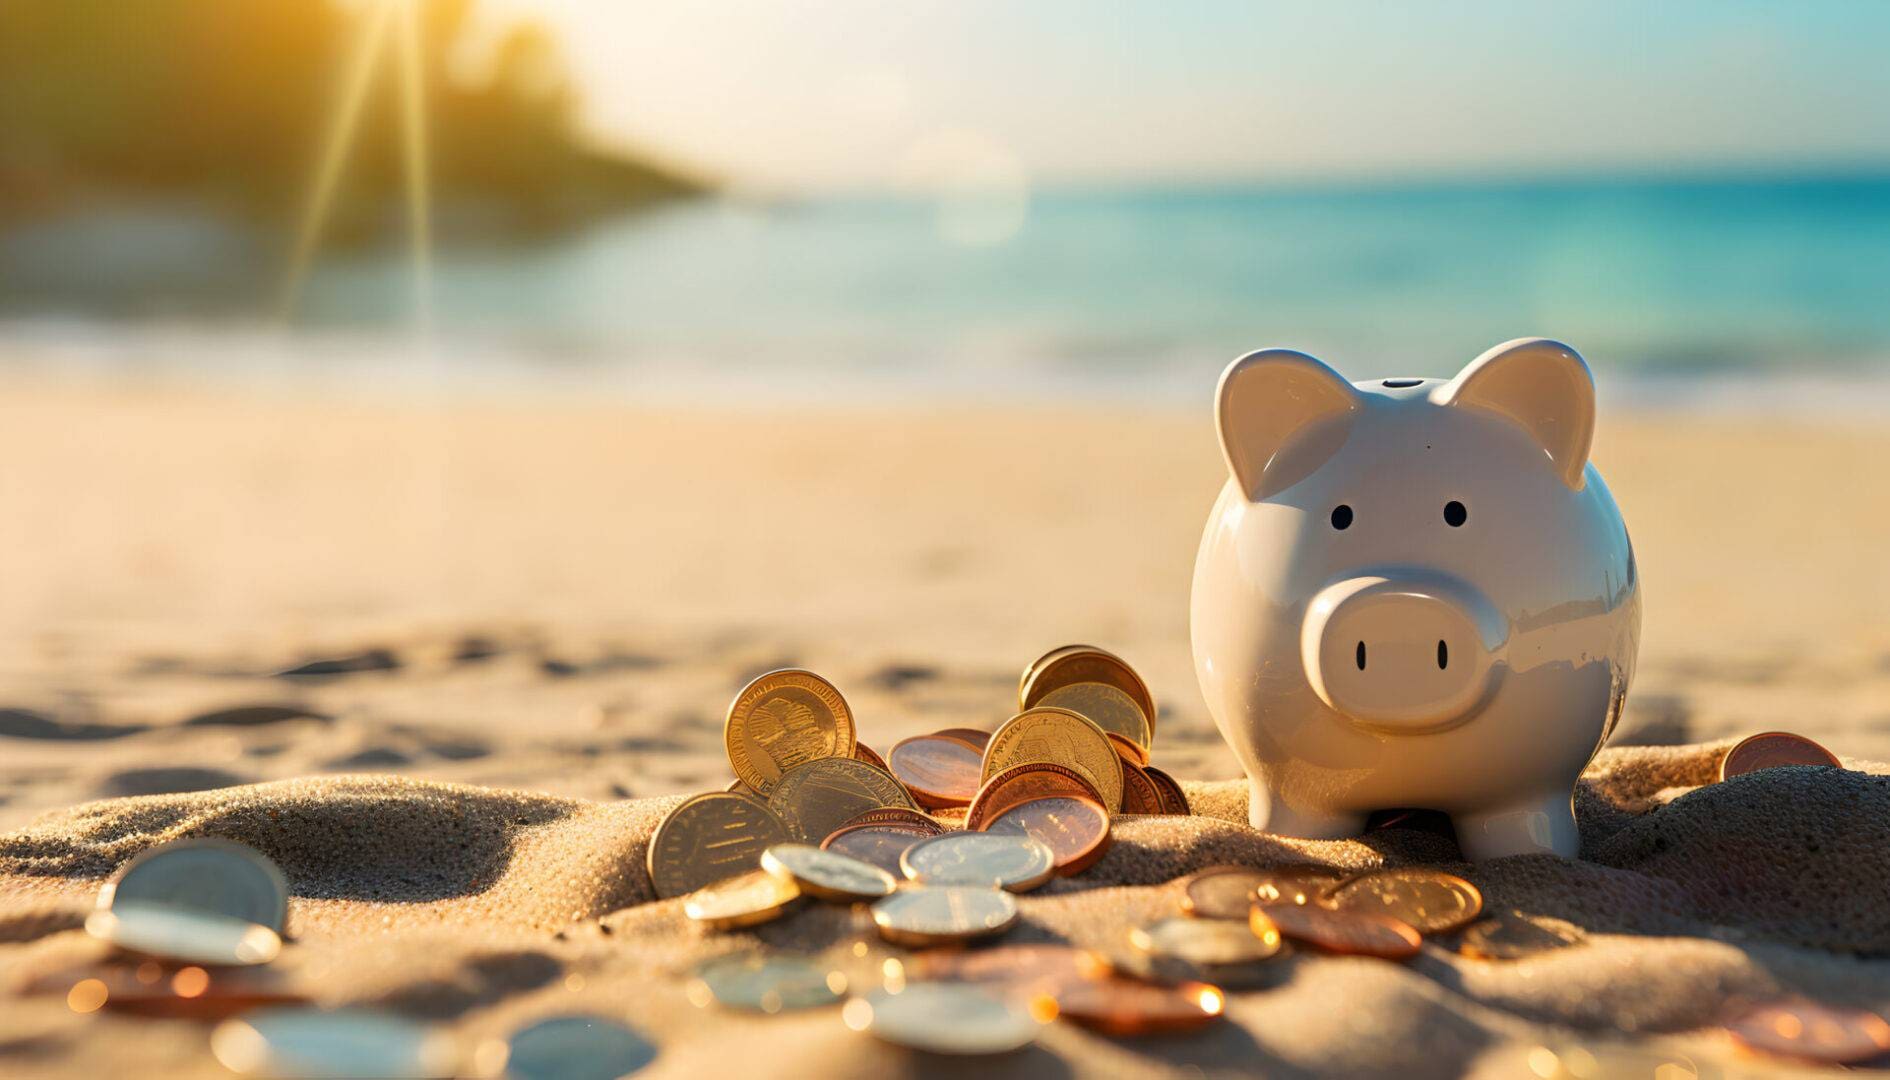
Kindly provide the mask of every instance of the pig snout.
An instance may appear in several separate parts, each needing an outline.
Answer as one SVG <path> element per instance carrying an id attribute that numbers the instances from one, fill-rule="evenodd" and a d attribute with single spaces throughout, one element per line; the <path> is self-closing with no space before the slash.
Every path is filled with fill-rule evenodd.
<path id="1" fill-rule="evenodd" d="M 1397 570 L 1351 577 L 1325 587 L 1310 602 L 1302 629 L 1302 657 L 1311 688 L 1330 707 L 1358 726 L 1389 733 L 1412 734 L 1443 729 L 1468 719 L 1488 697 L 1499 668 L 1508 632 L 1500 615 L 1478 591 L 1450 576 L 1424 571 Z"/>

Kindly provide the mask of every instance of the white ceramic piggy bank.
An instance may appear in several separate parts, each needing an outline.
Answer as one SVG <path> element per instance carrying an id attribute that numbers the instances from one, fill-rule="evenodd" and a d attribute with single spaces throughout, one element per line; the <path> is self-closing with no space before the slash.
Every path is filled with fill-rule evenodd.
<path id="1" fill-rule="evenodd" d="M 1579 354 L 1556 341 L 1523 339 L 1496 346 L 1449 380 L 1402 378 L 1352 384 L 1309 355 L 1274 348 L 1241 357 L 1225 371 L 1218 389 L 1218 430 L 1230 477 L 1209 518 L 1194 573 L 1191 614 L 1194 661 L 1208 707 L 1251 780 L 1251 822 L 1258 828 L 1296 837 L 1329 838 L 1358 834 L 1374 809 L 1429 808 L 1451 814 L 1463 852 L 1473 860 L 1535 851 L 1575 856 L 1579 842 L 1572 810 L 1572 787 L 1619 717 L 1635 660 L 1641 616 L 1637 572 L 1622 518 L 1589 457 L 1595 414 L 1593 379 Z"/>

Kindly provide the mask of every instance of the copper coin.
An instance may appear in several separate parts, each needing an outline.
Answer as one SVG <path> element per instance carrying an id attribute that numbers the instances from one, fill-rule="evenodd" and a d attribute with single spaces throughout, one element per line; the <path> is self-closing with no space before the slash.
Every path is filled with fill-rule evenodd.
<path id="1" fill-rule="evenodd" d="M 1130 695 L 1115 686 L 1099 682 L 1074 682 L 1037 695 L 1032 707 L 1052 707 L 1066 709 L 1083 716 L 1107 733 L 1127 742 L 1131 753 L 1139 763 L 1148 760 L 1148 749 L 1152 744 L 1152 729 L 1142 709 Z"/>
<path id="2" fill-rule="evenodd" d="M 1054 854 L 1056 874 L 1066 876 L 1077 874 L 1090 867 L 1106 852 L 1111 839 L 1110 818 L 1099 802 L 1085 797 L 1048 796 L 1018 803 L 984 824 L 983 830 L 994 834 L 1017 833 L 1035 838 L 1048 846 Z"/>
<path id="3" fill-rule="evenodd" d="M 1272 923 L 1280 935 L 1330 952 L 1401 960 L 1415 957 L 1421 950 L 1421 936 L 1413 927 L 1388 916 L 1330 909 L 1317 905 L 1272 904 L 1255 906 L 1249 915 L 1256 925 L 1256 933 L 1262 932 L 1261 920 Z"/>
<path id="4" fill-rule="evenodd" d="M 1020 707 L 1028 709 L 1038 704 L 1045 695 L 1061 687 L 1084 682 L 1104 683 L 1123 691 L 1139 708 L 1146 720 L 1149 733 L 1147 744 L 1151 746 L 1158 720 L 1156 705 L 1146 683 L 1136 671 L 1121 657 L 1095 646 L 1075 646 L 1053 651 L 1042 658 L 1029 674 L 1020 694 Z"/>
<path id="5" fill-rule="evenodd" d="M 824 678 L 804 670 L 789 669 L 763 674 L 744 687 L 732 702 L 725 723 L 725 747 L 735 775 L 760 794 L 768 795 L 783 773 L 798 765 L 826 758 L 852 759 L 856 745 L 855 722 L 847 704 L 836 688 Z"/>
<path id="6" fill-rule="evenodd" d="M 1155 786 L 1160 794 L 1164 809 L 1160 812 L 1168 815 L 1183 816 L 1192 816 L 1192 809 L 1180 784 L 1168 773 L 1152 765 L 1146 765 L 1143 771 Z"/>
<path id="7" fill-rule="evenodd" d="M 1121 814 L 1158 815 L 1165 813 L 1160 791 L 1144 769 L 1135 762 L 1125 757 L 1121 762 L 1124 784 Z"/>
<path id="8" fill-rule="evenodd" d="M 1055 707 L 1039 707 L 1020 712 L 996 731 L 984 753 L 981 777 L 986 784 L 1004 769 L 1020 764 L 1040 762 L 1063 765 L 1083 776 L 1097 791 L 1105 808 L 1114 814 L 1120 807 L 1123 781 L 1120 757 L 1101 728 L 1079 714 Z"/>
<path id="9" fill-rule="evenodd" d="M 968 804 L 977 793 L 981 776 L 982 754 L 980 749 L 965 741 L 938 735 L 921 735 L 896 743 L 889 755 L 893 774 L 906 786 L 921 805 L 929 807 L 959 806 Z"/>
<path id="10" fill-rule="evenodd" d="M 1101 803 L 1101 797 L 1089 780 L 1073 769 L 1049 763 L 1033 762 L 1014 766 L 992 777 L 984 783 L 967 812 L 966 827 L 975 831 L 1004 811 L 1029 799 L 1054 796 L 1091 799 Z"/>
<path id="11" fill-rule="evenodd" d="M 1727 1025 L 1728 1032 L 1740 1043 L 1749 1049 L 1828 1064 L 1856 1064 L 1890 1052 L 1890 1023 L 1874 1012 L 1829 1006 L 1809 1001 L 1769 1003 L 1748 1011 Z"/>
<path id="12" fill-rule="evenodd" d="M 1037 670 L 1047 662 L 1065 655 L 1081 652 L 1094 651 L 1102 651 L 1092 646 L 1080 644 L 1071 644 L 1057 647 L 1031 661 L 1022 671 L 1019 681 L 1019 697 L 1020 707 Z"/>
<path id="13" fill-rule="evenodd" d="M 755 870 L 705 886 L 690 894 L 684 902 L 684 913 L 693 921 L 718 929 L 735 929 L 764 923 L 780 916 L 801 897 L 801 890 L 792 877 L 776 875 L 765 870 Z"/>
<path id="14" fill-rule="evenodd" d="M 1786 732 L 1765 732 L 1748 737 L 1732 747 L 1720 762 L 1720 780 L 1724 780 L 1777 766 L 1821 766 L 1842 767 L 1838 758 L 1818 743 L 1802 736 Z"/>
<path id="15" fill-rule="evenodd" d="M 986 985 L 1012 995 L 1053 994 L 1067 984 L 1101 978 L 1109 973 L 1108 963 L 1091 951 L 1060 944 L 1037 943 L 995 946 L 974 950 L 935 950 L 916 954 L 905 964 L 908 979 L 973 982 Z"/>
<path id="16" fill-rule="evenodd" d="M 792 767 L 781 775 L 768 795 L 768 807 L 779 817 L 792 839 L 803 842 L 817 842 L 857 816 L 869 810 L 891 806 L 918 811 L 908 791 L 895 777 L 879 768 L 850 757 L 819 759 Z"/>
<path id="17" fill-rule="evenodd" d="M 879 807 L 861 813 L 842 824 L 841 829 L 858 825 L 888 825 L 907 826 L 925 831 L 926 835 L 936 835 L 946 830 L 932 816 L 922 811 L 906 807 Z"/>
<path id="18" fill-rule="evenodd" d="M 1055 996 L 1059 1016 L 1089 1028 L 1117 1037 L 1196 1030 L 1221 1019 L 1226 997 L 1219 988 L 1203 983 L 1185 983 L 1168 987 L 1116 976 L 1104 979 L 1071 984 Z"/>
<path id="19" fill-rule="evenodd" d="M 1150 754 L 1148 749 L 1136 744 L 1127 736 L 1111 731 L 1105 731 L 1115 749 L 1125 762 L 1145 767 L 1148 763 Z"/>
<path id="20" fill-rule="evenodd" d="M 1483 903 L 1480 891 L 1471 883 L 1457 876 L 1431 869 L 1414 867 L 1373 871 L 1353 878 L 1334 887 L 1326 894 L 1325 901 L 1340 909 L 1390 916 L 1424 934 L 1441 933 L 1461 927 L 1475 920 L 1482 910 Z"/>
<path id="21" fill-rule="evenodd" d="M 653 887 L 659 899 L 685 895 L 713 882 L 758 868 L 761 853 L 768 847 L 791 839 L 783 823 L 766 805 L 753 797 L 727 793 L 711 793 L 691 797 L 669 813 L 657 827 L 648 847 L 647 864 Z"/>
<path id="22" fill-rule="evenodd" d="M 925 831 L 911 826 L 895 824 L 863 824 L 844 826 L 826 838 L 821 845 L 822 850 L 833 851 L 875 866 L 895 876 L 904 875 L 900 860 L 907 849 L 921 840 L 937 835 L 943 830 Z"/>
<path id="23" fill-rule="evenodd" d="M 1514 910 L 1498 913 L 1472 924 L 1465 929 L 1460 945 L 1461 954 L 1480 960 L 1519 960 L 1578 943 L 1583 936 L 1578 928 L 1541 921 Z"/>
<path id="24" fill-rule="evenodd" d="M 291 989 L 288 977 L 267 967 L 238 968 L 188 965 L 146 960 L 139 962 L 92 964 L 45 974 L 18 988 L 21 995 L 63 994 L 74 1011 L 89 1012 L 101 1007 L 140 1015 L 190 1019 L 219 1019 L 260 1007 L 304 1003 L 306 996 Z"/>
<path id="25" fill-rule="evenodd" d="M 1323 896 L 1326 890 L 1344 879 L 1342 872 L 1314 865 L 1289 865 L 1278 867 L 1259 868 L 1238 866 L 1211 867 L 1184 878 L 1181 907 L 1186 914 L 1203 918 L 1244 919 L 1253 905 L 1281 902 L 1300 904 L 1312 902 Z"/>
<path id="26" fill-rule="evenodd" d="M 933 734 L 941 737 L 957 739 L 975 747 L 981 752 L 988 743 L 992 733 L 986 730 L 972 728 L 957 727 L 939 730 Z"/>
<path id="27" fill-rule="evenodd" d="M 891 771 L 886 761 L 870 747 L 862 743 L 856 743 L 852 756 L 856 759 L 867 763 L 887 772 Z"/>

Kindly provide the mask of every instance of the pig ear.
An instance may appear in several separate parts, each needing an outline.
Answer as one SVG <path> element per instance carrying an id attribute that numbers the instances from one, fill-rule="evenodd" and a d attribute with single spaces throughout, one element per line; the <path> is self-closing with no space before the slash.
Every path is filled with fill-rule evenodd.
<path id="1" fill-rule="evenodd" d="M 1465 406 L 1494 413 L 1523 428 L 1544 451 L 1560 477 L 1572 489 L 1581 490 L 1592 442 L 1596 411 L 1593 377 L 1583 358 L 1569 346 L 1545 338 L 1511 340 L 1488 350 L 1463 369 L 1435 398 L 1440 404 Z"/>
<path id="2" fill-rule="evenodd" d="M 1248 354 L 1234 361 L 1223 374 L 1218 387 L 1217 423 L 1224 456 L 1230 472 L 1251 501 L 1265 498 L 1305 478 L 1342 445 L 1361 402 L 1355 390 L 1336 372 L 1311 356 L 1285 349 L 1269 349 Z"/>

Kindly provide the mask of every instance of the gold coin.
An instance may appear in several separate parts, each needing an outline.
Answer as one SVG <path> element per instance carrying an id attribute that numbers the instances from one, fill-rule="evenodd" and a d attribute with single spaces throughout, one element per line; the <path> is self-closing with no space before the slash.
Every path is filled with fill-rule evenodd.
<path id="1" fill-rule="evenodd" d="M 218 838 L 195 838 L 173 841 L 149 848 L 123 865 L 101 889 L 97 904 L 102 910 L 127 901 L 219 915 L 266 927 L 280 935 L 286 923 L 288 889 L 284 876 L 271 860 L 246 845 Z"/>
<path id="2" fill-rule="evenodd" d="M 447 1076 L 455 1074 L 460 1064 L 457 1044 L 446 1032 L 387 1013 L 361 1008 L 323 1009 L 312 1007 L 283 1007 L 258 1010 L 224 1021 L 211 1033 L 211 1052 L 225 1067 L 238 1074 L 277 1077 L 333 1077 L 339 1075 L 394 1078 Z"/>
<path id="3" fill-rule="evenodd" d="M 1181 905 L 1184 912 L 1197 918 L 1244 919 L 1255 902 L 1266 904 L 1281 902 L 1305 904 L 1322 898 L 1328 888 L 1344 879 L 1343 872 L 1313 865 L 1289 865 L 1269 868 L 1226 866 L 1203 869 L 1183 880 Z"/>
<path id="4" fill-rule="evenodd" d="M 1578 943 L 1583 938 L 1579 929 L 1570 926 L 1545 923 L 1514 910 L 1498 913 L 1472 924 L 1465 929 L 1459 950 L 1466 956 L 1484 960 L 1518 960 Z"/>
<path id="5" fill-rule="evenodd" d="M 1138 763 L 1146 762 L 1152 737 L 1148 719 L 1131 696 L 1111 684 L 1097 682 L 1078 682 L 1056 688 L 1038 697 L 1033 705 L 1068 709 L 1090 720 L 1107 733 L 1113 733 L 1129 741 L 1138 754 Z"/>
<path id="6" fill-rule="evenodd" d="M 1162 814 L 1178 816 L 1192 816 L 1192 810 L 1185 793 L 1178 782 L 1168 773 L 1152 765 L 1145 765 L 1143 770 L 1159 792 L 1163 806 Z"/>
<path id="7" fill-rule="evenodd" d="M 622 1077 L 641 1069 L 657 1057 L 657 1047 L 633 1030 L 603 1016 L 569 1015 L 542 1019 L 512 1034 L 507 1041 L 504 1074 L 507 1080 L 569 1080 L 582 1077 Z"/>
<path id="8" fill-rule="evenodd" d="M 1828 1064 L 1858 1064 L 1890 1051 L 1890 1023 L 1874 1012 L 1823 1005 L 1809 1000 L 1766 1004 L 1750 1010 L 1726 1026 L 1729 1032 L 1740 1044 L 1754 1050 Z"/>
<path id="9" fill-rule="evenodd" d="M 684 913 L 692 920 L 716 929 L 734 929 L 761 924 L 780 917 L 802 894 L 792 877 L 778 876 L 764 870 L 755 870 L 707 885 L 688 895 L 684 903 Z"/>
<path id="10" fill-rule="evenodd" d="M 207 965 L 252 965 L 270 962 L 279 954 L 282 943 L 278 933 L 266 926 L 203 911 L 121 899 L 109 911 L 95 911 L 86 919 L 85 928 L 89 934 L 125 950 L 184 963 Z"/>
<path id="11" fill-rule="evenodd" d="M 725 725 L 725 743 L 730 763 L 737 777 L 761 794 L 768 795 L 782 774 L 797 765 L 828 758 L 852 759 L 857 743 L 852 713 L 837 689 L 818 675 L 804 670 L 788 669 L 764 674 L 747 685 L 732 702 Z"/>
<path id="12" fill-rule="evenodd" d="M 1145 681 L 1127 662 L 1117 655 L 1093 646 L 1065 646 L 1041 658 L 1020 689 L 1020 708 L 1028 709 L 1040 704 L 1043 696 L 1063 686 L 1084 682 L 1096 682 L 1111 685 L 1127 694 L 1138 706 L 1146 719 L 1149 736 L 1143 745 L 1151 745 L 1158 721 L 1156 705 Z"/>
<path id="13" fill-rule="evenodd" d="M 671 811 L 657 827 L 648 847 L 647 864 L 653 888 L 658 898 L 671 898 L 687 894 L 714 882 L 758 868 L 761 853 L 770 846 L 791 840 L 786 828 L 765 803 L 751 797 L 732 793 L 707 793 L 690 798 Z"/>
<path id="14" fill-rule="evenodd" d="M 1324 899 L 1337 909 L 1366 912 L 1392 917 L 1425 934 L 1441 933 L 1463 926 L 1474 920 L 1482 911 L 1482 896 L 1473 884 L 1453 875 L 1425 868 L 1404 868 L 1373 871 L 1354 878 L 1332 888 Z"/>
<path id="15" fill-rule="evenodd" d="M 909 983 L 897 993 L 881 989 L 849 1003 L 842 1015 L 848 1025 L 895 1045 L 935 1054 L 982 1055 L 1012 1052 L 1033 1042 L 1043 1024 L 1022 1004 L 966 983 Z"/>
<path id="16" fill-rule="evenodd" d="M 781 820 L 792 840 L 817 843 L 864 812 L 885 807 L 898 807 L 918 812 L 918 807 L 902 784 L 889 773 L 854 758 L 827 758 L 800 764 L 783 773 L 768 796 L 767 805 Z"/>
<path id="17" fill-rule="evenodd" d="M 1134 743 L 1129 737 L 1116 732 L 1104 732 L 1110 739 L 1114 747 L 1127 765 L 1132 764 L 1146 768 L 1150 758 L 1150 752 L 1147 748 Z"/>
<path id="18" fill-rule="evenodd" d="M 873 918 L 883 938 L 896 945 L 921 947 L 966 941 L 1001 934 L 1017 921 L 1019 909 L 1011 894 L 995 888 L 945 886 L 905 888 L 873 904 Z"/>
<path id="19" fill-rule="evenodd" d="M 1043 762 L 1065 766 L 1083 777 L 1096 789 L 1104 806 L 1112 815 L 1120 812 L 1123 783 L 1120 759 L 1104 732 L 1088 719 L 1067 710 L 1050 707 L 1029 709 L 1012 718 L 996 731 L 984 754 L 980 782 L 987 783 L 1003 770 L 1024 763 Z"/>
<path id="20" fill-rule="evenodd" d="M 844 974 L 800 957 L 766 956 L 756 953 L 738 953 L 708 960 L 697 966 L 689 992 L 690 1001 L 705 1007 L 712 1002 L 728 1008 L 769 1013 L 829 1005 L 839 1001 L 848 986 Z"/>
<path id="21" fill-rule="evenodd" d="M 1022 892 L 1038 887 L 1050 879 L 1056 868 L 1056 853 L 1042 841 L 1020 833 L 951 832 L 919 842 L 906 850 L 900 861 L 906 877 L 921 884 L 939 886 L 979 886 Z"/>
<path id="22" fill-rule="evenodd" d="M 1732 747 L 1720 761 L 1719 776 L 1721 781 L 1737 776 L 1780 766 L 1819 766 L 1842 767 L 1839 759 L 1818 743 L 1802 736 L 1786 732 L 1765 732 L 1748 737 Z"/>
<path id="23" fill-rule="evenodd" d="M 1207 967 L 1250 963 L 1269 959 L 1279 952 L 1282 940 L 1278 929 L 1265 917 L 1253 918 L 1250 914 L 1248 919 L 1171 918 L 1131 929 L 1130 945 L 1149 955 Z"/>
<path id="24" fill-rule="evenodd" d="M 761 867 L 769 873 L 792 880 L 803 891 L 826 900 L 849 901 L 877 899 L 890 894 L 898 883 L 891 873 L 878 867 L 840 853 L 802 844 L 787 844 L 770 847 L 761 858 Z"/>

